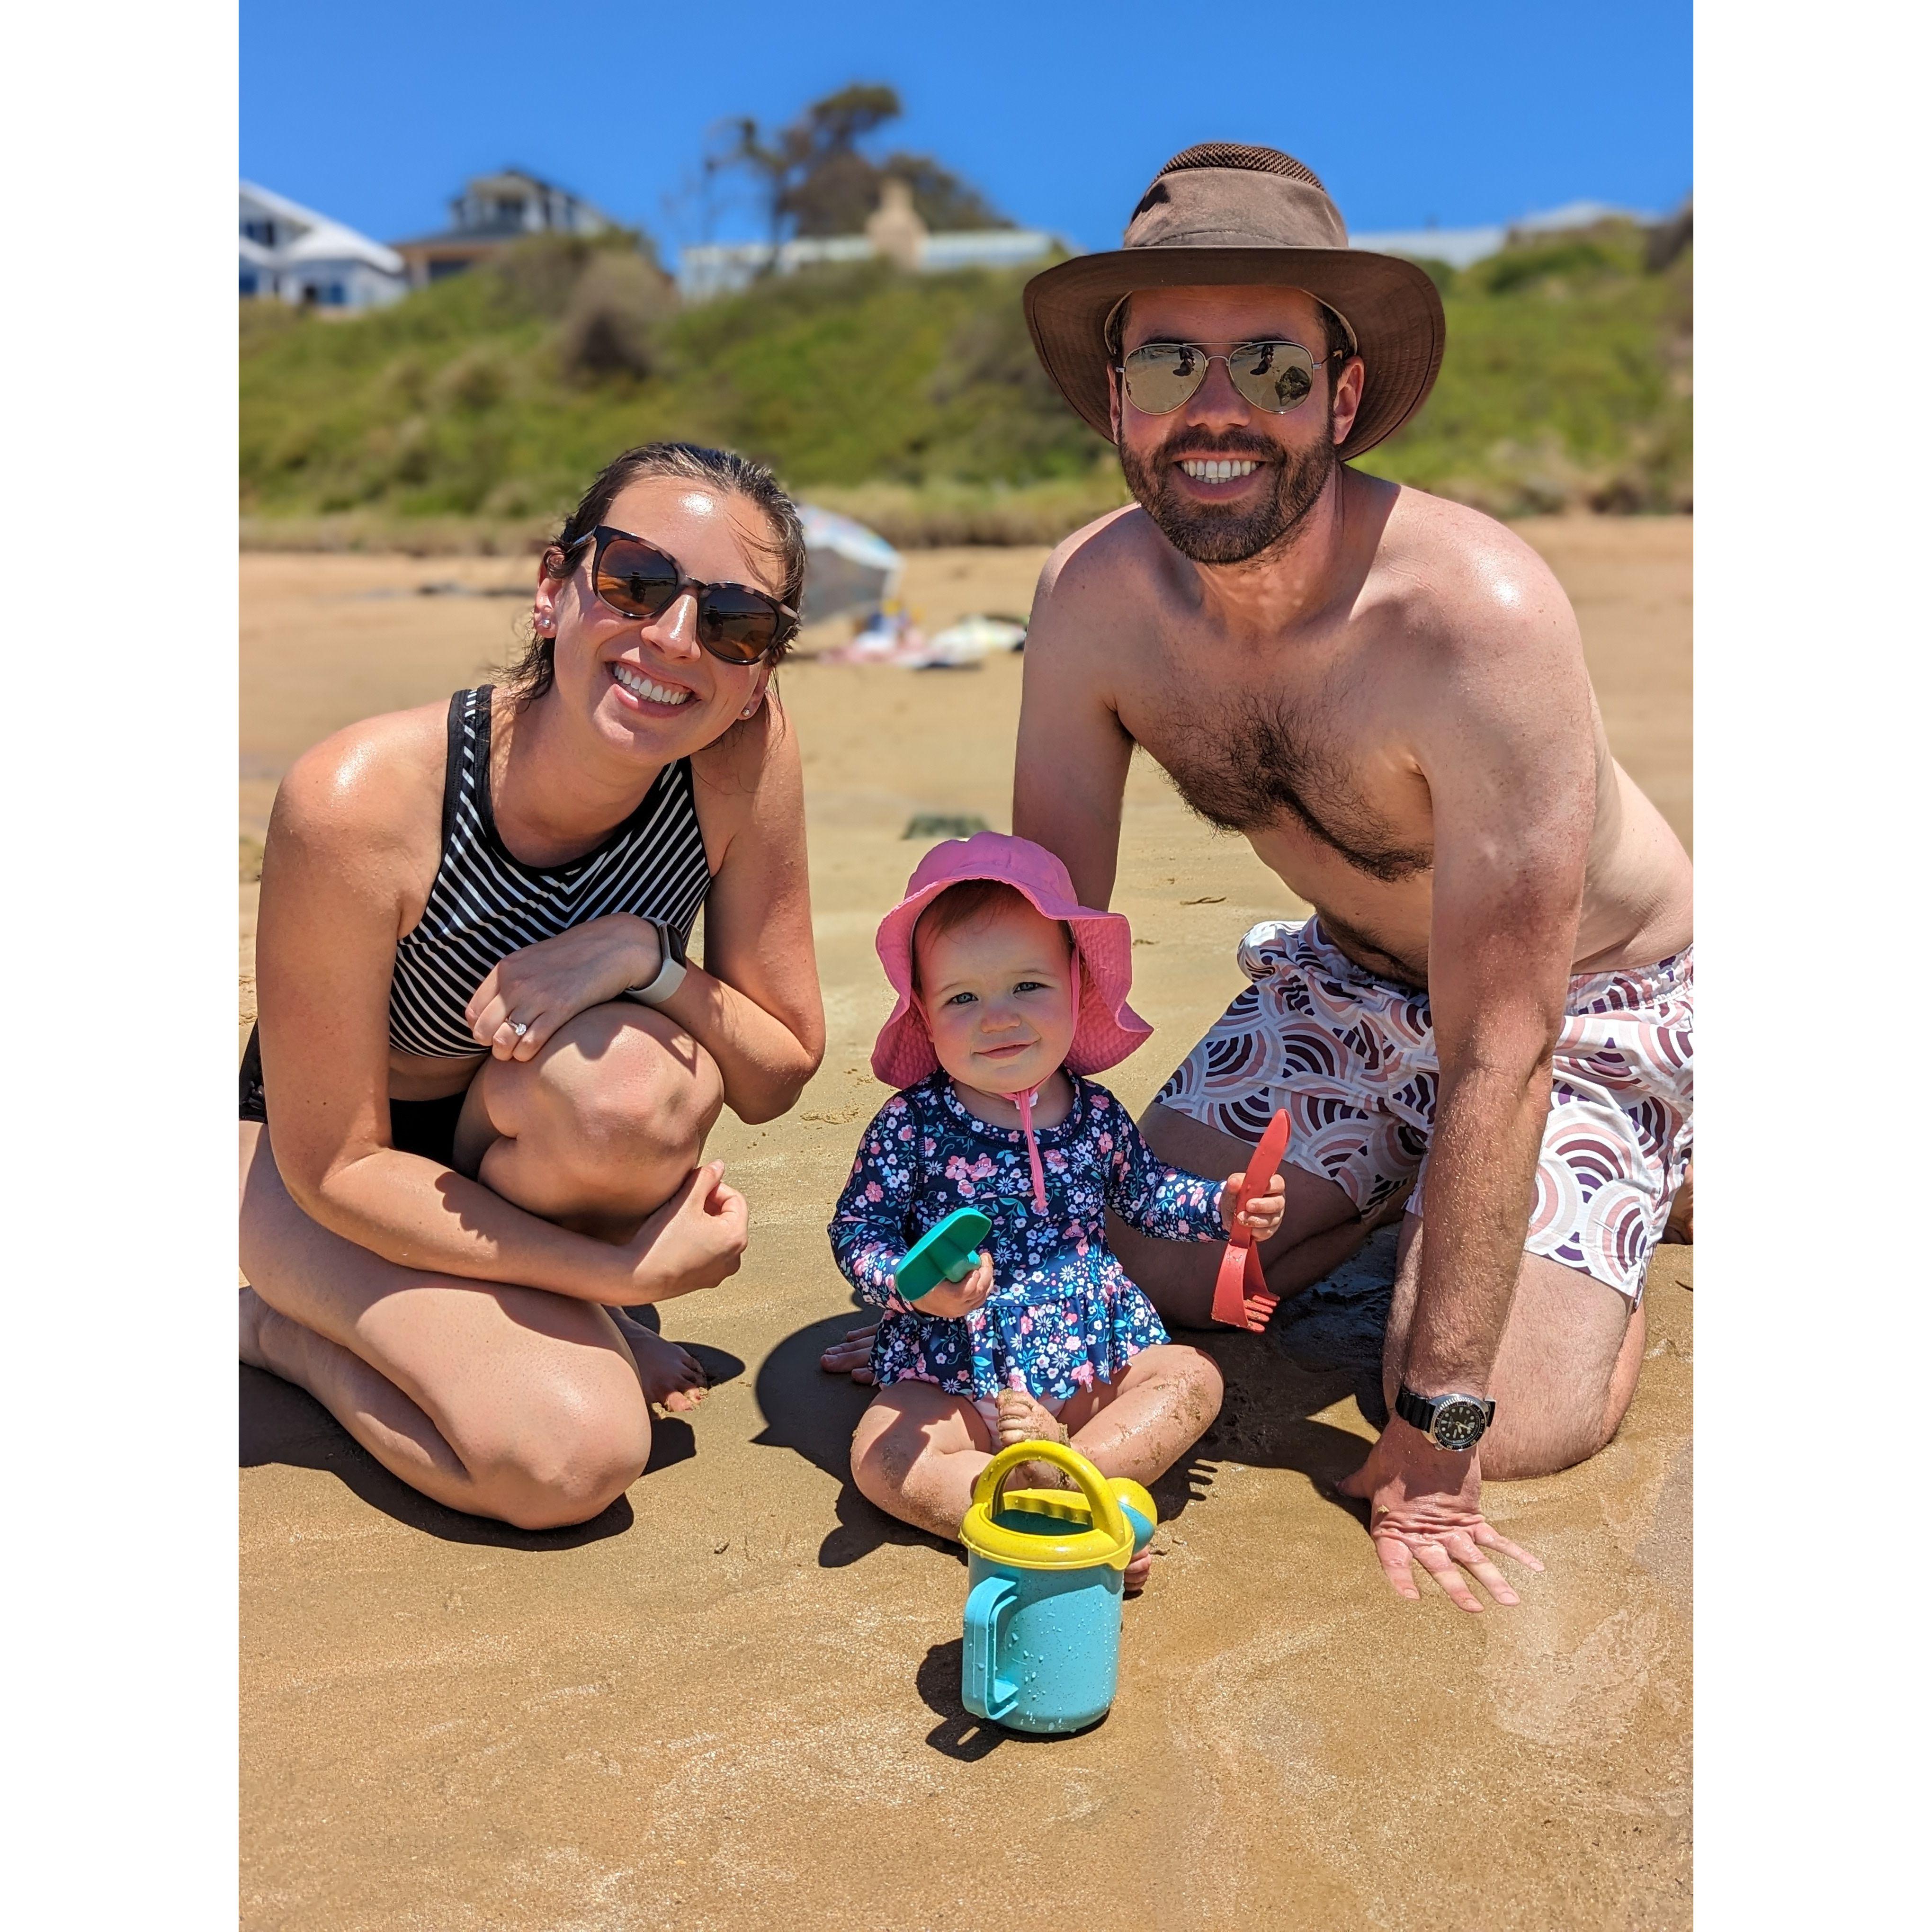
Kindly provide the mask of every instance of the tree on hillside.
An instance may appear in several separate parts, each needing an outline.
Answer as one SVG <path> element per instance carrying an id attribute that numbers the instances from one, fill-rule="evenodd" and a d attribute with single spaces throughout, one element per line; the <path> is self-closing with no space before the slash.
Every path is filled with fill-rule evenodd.
<path id="1" fill-rule="evenodd" d="M 766 134 L 752 117 L 739 117 L 722 124 L 723 143 L 704 163 L 707 175 L 733 169 L 749 174 L 757 183 L 774 247 L 789 234 L 815 238 L 860 232 L 879 201 L 881 182 L 888 176 L 904 179 L 912 190 L 915 209 L 930 230 L 1010 226 L 976 190 L 930 157 L 896 152 L 877 164 L 860 151 L 859 142 L 904 112 L 896 89 L 883 84 L 855 83 L 808 105 L 793 122 Z"/>

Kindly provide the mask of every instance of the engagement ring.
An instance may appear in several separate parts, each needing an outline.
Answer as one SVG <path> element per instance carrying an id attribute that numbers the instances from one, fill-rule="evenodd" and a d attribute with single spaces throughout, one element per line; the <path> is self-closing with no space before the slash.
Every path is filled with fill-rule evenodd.
<path id="1" fill-rule="evenodd" d="M 521 1038 L 526 1034 L 528 1030 L 527 1022 L 511 1022 L 511 1029 L 518 1037 Z"/>

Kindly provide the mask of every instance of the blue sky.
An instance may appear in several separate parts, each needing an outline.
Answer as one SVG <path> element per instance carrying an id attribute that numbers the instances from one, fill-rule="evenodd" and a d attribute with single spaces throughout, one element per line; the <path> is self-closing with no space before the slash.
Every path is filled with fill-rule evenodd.
<path id="1" fill-rule="evenodd" d="M 1048 228 L 1088 248 L 1111 247 L 1147 181 L 1171 152 L 1200 139 L 1237 139 L 1286 148 L 1317 170 L 1355 230 L 1487 224 L 1584 197 L 1660 212 L 1691 188 L 1691 9 L 1688 0 L 1629 0 L 1629 4 L 1296 5 L 1116 5 L 970 0 L 962 4 L 615 4 L 574 0 L 538 6 L 496 0 L 242 1 L 240 149 L 242 174 L 386 241 L 442 227 L 448 199 L 466 176 L 513 162 L 559 181 L 674 248 L 704 237 L 707 217 L 694 187 L 708 130 L 727 115 L 782 122 L 809 100 L 854 80 L 888 81 L 907 105 L 887 143 L 934 154 L 1022 224 Z M 749 204 L 712 208 L 714 239 L 758 232 Z"/>

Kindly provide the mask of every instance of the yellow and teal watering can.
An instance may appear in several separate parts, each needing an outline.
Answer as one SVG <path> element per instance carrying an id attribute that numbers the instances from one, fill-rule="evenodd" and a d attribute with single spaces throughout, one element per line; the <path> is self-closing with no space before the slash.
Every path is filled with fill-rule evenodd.
<path id="1" fill-rule="evenodd" d="M 1098 1721 L 1109 1709 L 1117 1690 L 1124 1570 L 1152 1534 L 1158 1514 L 1144 1488 L 1124 1478 L 1106 1479 L 1088 1460 L 1064 1444 L 1038 1442 L 1016 1444 L 997 1454 L 978 1478 L 959 1534 L 970 1555 L 962 1658 L 962 1701 L 973 1715 L 1022 1732 L 1052 1735 L 1077 1732 Z M 1026 1490 L 1000 1496 L 1000 1484 L 1018 1464 L 1050 1462 L 1075 1479 L 1078 1490 Z"/>

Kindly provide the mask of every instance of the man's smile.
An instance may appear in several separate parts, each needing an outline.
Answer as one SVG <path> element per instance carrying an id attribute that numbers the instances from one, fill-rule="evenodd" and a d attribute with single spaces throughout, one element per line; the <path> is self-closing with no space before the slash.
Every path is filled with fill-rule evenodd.
<path id="1" fill-rule="evenodd" d="M 1180 467 L 1192 479 L 1210 483 L 1244 478 L 1260 466 L 1257 460 L 1242 458 L 1186 458 L 1180 460 Z"/>

